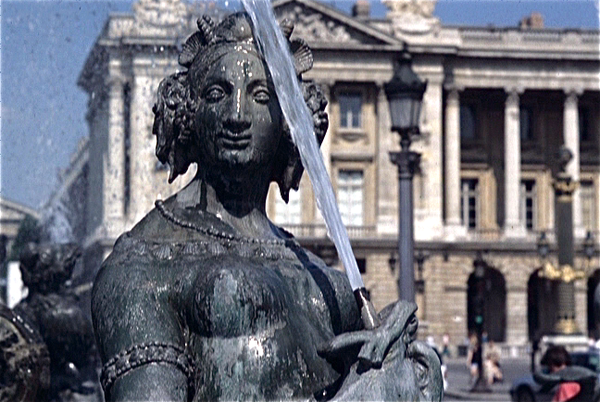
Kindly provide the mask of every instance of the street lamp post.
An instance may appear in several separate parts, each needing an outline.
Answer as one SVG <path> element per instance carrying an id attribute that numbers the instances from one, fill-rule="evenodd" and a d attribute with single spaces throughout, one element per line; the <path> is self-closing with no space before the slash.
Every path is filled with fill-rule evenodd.
<path id="1" fill-rule="evenodd" d="M 474 301 L 475 325 L 477 337 L 477 349 L 473 358 L 477 362 L 478 370 L 478 377 L 475 383 L 471 389 L 471 392 L 491 392 L 486 377 L 483 350 L 483 334 L 485 313 L 486 309 L 485 285 L 485 277 L 487 265 L 480 252 L 478 252 L 476 258 L 473 262 L 475 279 L 476 292 Z"/>
<path id="2" fill-rule="evenodd" d="M 572 215 L 573 201 L 573 194 L 578 184 L 566 171 L 566 165 L 572 160 L 572 152 L 564 146 L 559 151 L 558 156 L 559 168 L 553 182 L 555 194 L 555 214 L 556 236 L 558 248 L 558 266 L 554 267 L 548 260 L 544 262 L 540 276 L 553 280 L 557 280 L 557 303 L 556 316 L 554 324 L 554 333 L 558 335 L 570 335 L 579 333 L 575 319 L 575 302 L 574 281 L 583 278 L 585 272 L 574 269 L 574 248 Z M 538 251 L 543 260 L 547 257 L 548 251 L 544 234 L 538 242 Z"/>
<path id="3" fill-rule="evenodd" d="M 424 253 L 421 249 L 415 256 L 415 258 L 417 265 L 417 279 L 415 282 L 415 290 L 417 294 L 423 294 L 425 291 L 425 282 L 423 278 L 423 270 L 424 262 L 429 258 L 428 254 Z"/>
<path id="4" fill-rule="evenodd" d="M 586 234 L 586 237 L 583 244 L 583 250 L 587 260 L 587 264 L 586 269 L 589 271 L 591 267 L 591 261 L 595 253 L 595 241 L 593 233 L 589 230 Z"/>
<path id="5" fill-rule="evenodd" d="M 397 165 L 399 186 L 399 229 L 398 252 L 400 263 L 398 282 L 399 298 L 413 302 L 415 298 L 414 281 L 414 257 L 413 214 L 413 196 L 412 181 L 415 170 L 419 168 L 420 154 L 409 150 L 414 135 L 419 135 L 419 118 L 423 96 L 427 83 L 420 80 L 411 67 L 411 61 L 407 55 L 403 55 L 396 63 L 391 81 L 385 84 L 385 90 L 389 105 L 392 125 L 391 129 L 400 135 L 401 152 L 390 152 L 390 159 L 393 164 Z"/>

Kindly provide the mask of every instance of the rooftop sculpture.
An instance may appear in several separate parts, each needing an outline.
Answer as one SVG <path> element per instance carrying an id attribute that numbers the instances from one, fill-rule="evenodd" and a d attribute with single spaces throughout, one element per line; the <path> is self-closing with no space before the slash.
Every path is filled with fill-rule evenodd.
<path id="1" fill-rule="evenodd" d="M 287 201 L 290 189 L 297 189 L 303 169 L 280 109 L 267 66 L 256 45 L 250 21 L 245 13 L 236 13 L 215 24 L 208 16 L 198 20 L 198 31 L 185 42 L 178 62 L 188 70 L 170 75 L 159 85 L 153 131 L 157 138 L 156 155 L 170 166 L 170 182 L 195 162 L 199 172 L 189 185 L 168 200 L 156 202 L 156 207 L 130 231 L 121 236 L 100 271 L 94 285 L 92 307 L 95 332 L 104 365 L 101 379 L 107 400 L 292 400 L 441 400 L 442 384 L 439 360 L 433 350 L 415 339 L 418 324 L 413 303 L 398 302 L 381 311 L 382 325 L 372 330 L 363 330 L 357 305 L 346 277 L 340 272 L 327 267 L 320 259 L 301 247 L 289 233 L 273 224 L 266 215 L 265 204 L 270 182 L 277 181 L 283 199 Z M 317 84 L 302 82 L 305 100 L 313 114 L 316 136 L 321 142 L 328 127 L 325 98 Z M 295 58 L 298 76 L 312 67 L 312 54 L 304 41 L 292 40 L 289 45 Z M 290 24 L 281 24 L 289 40 L 293 29 Z"/>

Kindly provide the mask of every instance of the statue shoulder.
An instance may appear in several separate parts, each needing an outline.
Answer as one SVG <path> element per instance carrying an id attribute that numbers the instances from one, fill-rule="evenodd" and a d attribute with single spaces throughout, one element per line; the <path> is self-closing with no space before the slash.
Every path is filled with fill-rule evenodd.
<path id="1" fill-rule="evenodd" d="M 165 253 L 161 247 L 151 250 L 144 241 L 132 236 L 130 231 L 119 238 L 112 252 L 102 265 L 95 279 L 92 294 L 92 316 L 96 333 L 100 342 L 99 347 L 103 358 L 110 357 L 144 340 L 151 339 L 158 342 L 173 342 L 177 344 L 182 343 L 182 321 L 174 305 L 179 300 L 173 284 L 177 279 L 171 270 L 167 269 L 155 254 Z M 164 245 L 168 251 L 168 243 Z"/>
<path id="2" fill-rule="evenodd" d="M 94 283 L 92 294 L 92 319 L 98 347 L 103 363 L 101 382 L 108 400 L 127 400 L 152 398 L 141 396 L 145 390 L 156 399 L 156 393 L 165 396 L 154 388 L 147 388 L 147 376 L 157 375 L 164 379 L 153 383 L 165 388 L 173 381 L 181 389 L 185 389 L 186 378 L 191 372 L 191 362 L 185 354 L 186 324 L 177 307 L 181 298 L 174 284 L 179 280 L 165 264 L 166 259 L 158 260 L 151 251 L 143 251 L 149 247 L 129 232 L 121 236 L 111 254 L 102 265 Z M 110 396 L 113 389 L 125 392 L 125 396 Z M 112 387 L 117 382 L 127 384 L 133 388 Z M 161 363 L 154 366 L 147 363 Z M 161 366 L 157 374 L 156 366 Z M 162 252 L 160 247 L 155 251 Z"/>
<path id="3" fill-rule="evenodd" d="M 180 226 L 176 225 L 168 220 L 161 214 L 157 208 L 154 208 L 133 227 L 129 233 L 129 237 L 133 238 L 146 239 L 156 241 L 168 241 L 179 238 L 181 237 L 181 233 L 187 231 Z M 164 203 L 171 203 L 171 198 Z"/>
<path id="4" fill-rule="evenodd" d="M 322 259 L 310 252 L 306 251 L 311 266 L 326 277 L 331 287 L 341 315 L 341 322 L 343 326 L 340 331 L 344 332 L 357 330 L 362 327 L 359 311 L 348 279 L 345 273 L 341 271 L 328 266 L 325 263 Z M 318 276 L 313 275 L 318 284 L 323 290 L 323 285 L 319 283 Z"/>

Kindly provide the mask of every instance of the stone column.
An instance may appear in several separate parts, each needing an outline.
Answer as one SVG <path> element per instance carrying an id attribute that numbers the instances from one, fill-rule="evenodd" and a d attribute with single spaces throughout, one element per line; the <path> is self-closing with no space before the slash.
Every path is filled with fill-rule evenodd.
<path id="1" fill-rule="evenodd" d="M 388 103 L 384 88 L 384 82 L 377 82 L 377 146 L 378 152 L 376 153 L 377 173 L 377 232 L 381 234 L 397 234 L 398 224 L 397 174 L 393 164 L 389 161 L 388 151 L 397 148 L 395 134 L 391 132 L 391 123 Z"/>
<path id="2" fill-rule="evenodd" d="M 103 162 L 103 183 L 102 200 L 104 213 L 103 222 L 107 236 L 116 238 L 120 233 L 125 211 L 124 202 L 124 184 L 123 167 L 125 159 L 124 126 L 124 89 L 125 81 L 123 77 L 111 72 L 106 83 L 109 89 L 108 108 L 108 116 L 107 147 Z"/>
<path id="3" fill-rule="evenodd" d="M 425 215 L 420 217 L 416 214 L 415 219 L 416 228 L 415 235 L 415 240 L 430 240 L 434 238 L 440 238 L 443 234 L 443 162 L 443 85 L 443 75 L 423 74 L 422 78 L 427 80 L 428 84 L 423 99 L 423 104 L 421 113 L 422 119 L 422 127 L 423 140 L 415 143 L 415 150 L 419 150 L 423 155 L 421 166 L 423 185 L 424 209 Z"/>
<path id="4" fill-rule="evenodd" d="M 578 96 L 581 93 L 571 90 L 566 93 L 566 97 L 564 102 L 563 119 L 563 133 L 565 146 L 572 152 L 573 158 L 566 168 L 566 171 L 574 182 L 579 182 L 580 176 L 580 154 L 579 131 Z M 579 188 L 577 188 L 573 195 L 573 221 L 574 233 L 576 237 L 584 237 L 585 231 L 582 220 L 581 201 Z"/>
<path id="5" fill-rule="evenodd" d="M 133 225 L 141 219 L 154 207 L 154 203 L 157 198 L 166 199 L 169 194 L 156 185 L 156 165 L 158 160 L 155 155 L 155 139 L 152 133 L 152 127 L 154 116 L 151 111 L 153 103 L 156 97 L 156 87 L 153 79 L 148 73 L 148 67 L 140 63 L 142 65 L 134 65 L 132 81 L 130 85 L 129 108 L 129 156 L 128 168 L 129 180 L 129 202 L 128 225 Z M 175 188 L 166 187 L 168 192 L 174 192 Z"/>
<path id="6" fill-rule="evenodd" d="M 445 231 L 447 237 L 456 237 L 464 234 L 465 230 L 461 223 L 460 208 L 461 161 L 460 156 L 461 139 L 460 138 L 460 102 L 458 89 L 454 88 L 450 88 L 447 96 L 445 112 L 445 164 L 444 168 L 445 178 L 445 200 L 446 224 Z"/>
<path id="7" fill-rule="evenodd" d="M 521 155 L 520 132 L 519 99 L 519 93 L 515 90 L 511 90 L 507 95 L 505 106 L 504 149 L 504 182 L 505 186 L 504 197 L 504 235 L 507 237 L 523 237 L 526 233 L 524 225 L 520 218 L 520 195 L 521 173 Z"/>
<path id="8" fill-rule="evenodd" d="M 527 289 L 520 287 L 511 287 L 509 286 L 507 290 L 506 300 L 507 312 L 506 317 L 507 321 L 506 326 L 506 342 L 509 344 L 525 344 L 527 341 Z"/>

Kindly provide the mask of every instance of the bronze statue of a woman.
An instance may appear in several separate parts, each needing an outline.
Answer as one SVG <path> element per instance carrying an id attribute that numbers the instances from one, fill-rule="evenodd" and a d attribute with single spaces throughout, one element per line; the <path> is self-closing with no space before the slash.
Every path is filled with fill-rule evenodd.
<path id="1" fill-rule="evenodd" d="M 433 351 L 414 339 L 417 325 L 414 304 L 399 302 L 382 311 L 382 325 L 374 330 L 363 330 L 353 293 L 344 274 L 325 266 L 321 260 L 298 245 L 293 236 L 273 224 L 266 216 L 265 203 L 270 181 L 278 182 L 282 197 L 287 200 L 290 189 L 297 188 L 303 170 L 281 112 L 269 72 L 253 38 L 251 23 L 246 13 L 232 14 L 217 25 L 207 16 L 198 20 L 198 31 L 187 40 L 178 61 L 188 70 L 172 75 L 161 82 L 154 111 L 158 158 L 170 166 L 170 181 L 187 170 L 191 162 L 198 165 L 198 174 L 188 186 L 166 201 L 156 201 L 156 207 L 129 232 L 122 234 L 98 275 L 94 287 L 92 305 L 95 330 L 104 365 L 101 379 L 108 401 L 135 400 L 332 400 L 441 400 L 440 364 Z M 317 85 L 303 82 L 304 97 L 314 117 L 316 135 L 321 141 L 328 125 L 325 109 L 326 101 Z M 303 41 L 291 40 L 298 76 L 312 67 L 312 53 Z M 293 27 L 283 23 L 283 31 L 289 39 Z"/>

